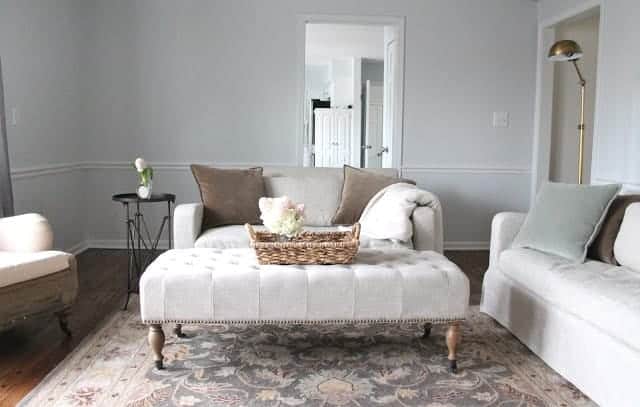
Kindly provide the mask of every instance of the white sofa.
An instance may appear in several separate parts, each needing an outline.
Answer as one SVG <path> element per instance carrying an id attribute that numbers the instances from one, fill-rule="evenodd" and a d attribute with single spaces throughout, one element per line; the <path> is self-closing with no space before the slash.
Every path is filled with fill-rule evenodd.
<path id="1" fill-rule="evenodd" d="M 340 202 L 343 183 L 343 168 L 286 168 L 264 167 L 265 194 L 270 197 L 286 195 L 295 201 L 305 203 L 305 207 L 307 221 L 306 230 L 321 230 L 332 229 L 331 220 Z M 197 248 L 240 248 L 249 246 L 249 238 L 243 225 L 233 225 L 201 230 L 203 211 L 202 203 L 191 203 L 176 206 L 174 213 L 174 244 L 176 249 Z M 443 253 L 442 211 L 438 200 L 434 198 L 429 206 L 420 206 L 415 209 L 412 216 L 414 230 L 413 239 L 407 245 L 417 250 L 430 250 Z M 398 242 L 382 241 L 370 241 L 363 238 L 361 247 L 398 247 Z M 396 169 L 370 169 L 374 172 L 394 177 L 398 175 Z"/>
<path id="2" fill-rule="evenodd" d="M 481 305 L 481 311 L 489 315 L 508 329 L 544 361 L 600 405 L 620 407 L 640 406 L 640 392 L 637 387 L 640 368 L 640 273 L 631 269 L 589 260 L 582 264 L 575 264 L 565 259 L 528 249 L 511 249 L 510 246 L 525 218 L 525 213 L 500 213 L 493 218 L 489 268 L 484 278 Z"/>

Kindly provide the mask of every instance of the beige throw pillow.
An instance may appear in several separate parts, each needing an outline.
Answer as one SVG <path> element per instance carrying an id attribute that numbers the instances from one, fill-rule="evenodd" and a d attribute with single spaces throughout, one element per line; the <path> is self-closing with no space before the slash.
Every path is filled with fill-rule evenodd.
<path id="1" fill-rule="evenodd" d="M 364 209 L 371 198 L 382 189 L 389 185 L 402 182 L 416 185 L 414 181 L 399 178 L 389 177 L 346 165 L 344 167 L 344 180 L 340 204 L 331 222 L 336 225 L 351 225 L 358 221 Z"/>
<path id="2" fill-rule="evenodd" d="M 191 165 L 191 170 L 198 185 L 204 209 L 203 220 L 203 230 L 219 226 L 251 223 L 249 224 L 261 224 L 258 200 L 265 195 L 264 191 L 263 168 L 241 169 L 220 169 L 199 165 Z"/>

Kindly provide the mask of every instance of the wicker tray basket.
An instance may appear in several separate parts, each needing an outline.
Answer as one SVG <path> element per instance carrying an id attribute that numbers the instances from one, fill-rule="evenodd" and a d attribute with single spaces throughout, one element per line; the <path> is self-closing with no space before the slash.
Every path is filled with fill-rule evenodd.
<path id="1" fill-rule="evenodd" d="M 257 231 L 247 223 L 245 227 L 250 237 L 251 247 L 255 249 L 259 264 L 304 265 L 319 264 L 323 265 L 334 264 L 348 264 L 352 262 L 359 249 L 360 223 L 355 223 L 351 231 L 313 232 L 303 232 L 287 241 L 281 241 L 280 236 L 266 231 Z"/>

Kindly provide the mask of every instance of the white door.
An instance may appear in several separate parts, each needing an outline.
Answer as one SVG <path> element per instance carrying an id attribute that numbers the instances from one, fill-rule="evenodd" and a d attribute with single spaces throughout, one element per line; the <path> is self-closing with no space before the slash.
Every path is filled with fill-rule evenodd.
<path id="1" fill-rule="evenodd" d="M 384 58 L 384 77 L 383 128 L 383 145 L 381 150 L 377 152 L 382 154 L 382 167 L 393 167 L 392 157 L 394 153 L 392 150 L 395 130 L 398 124 L 397 121 L 400 120 L 399 105 L 401 87 L 400 72 L 401 66 L 399 45 L 400 41 L 399 27 L 394 26 L 385 26 L 384 31 L 384 39 L 385 51 Z"/>
<path id="2" fill-rule="evenodd" d="M 365 151 L 365 168 L 382 168 L 383 132 L 383 111 L 384 85 L 380 82 L 373 82 L 366 80 L 365 107 L 365 144 L 363 147 Z"/>
<path id="3" fill-rule="evenodd" d="M 317 108 L 315 111 L 315 143 L 314 147 L 315 155 L 315 167 L 341 167 L 346 164 L 358 166 L 351 161 L 351 150 L 353 113 L 352 109 L 332 108 Z"/>

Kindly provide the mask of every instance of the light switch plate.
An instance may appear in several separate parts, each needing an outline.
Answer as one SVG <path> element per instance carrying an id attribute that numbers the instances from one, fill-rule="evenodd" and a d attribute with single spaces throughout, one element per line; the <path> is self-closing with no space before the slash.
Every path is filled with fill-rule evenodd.
<path id="1" fill-rule="evenodd" d="M 509 127 L 509 113 L 507 112 L 494 112 L 493 115 L 493 127 L 496 128 L 505 128 Z"/>
<path id="2" fill-rule="evenodd" d="M 9 123 L 7 123 L 11 126 L 17 126 L 18 122 L 18 109 L 16 108 L 12 108 L 10 111 Z"/>

